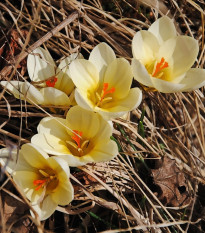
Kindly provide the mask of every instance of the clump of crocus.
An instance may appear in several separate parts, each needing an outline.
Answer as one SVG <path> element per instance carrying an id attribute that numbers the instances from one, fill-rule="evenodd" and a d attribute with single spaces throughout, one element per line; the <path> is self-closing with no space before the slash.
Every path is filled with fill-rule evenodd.
<path id="1" fill-rule="evenodd" d="M 49 154 L 58 156 L 61 158 L 65 159 L 70 166 L 76 166 L 85 165 L 86 163 L 99 162 L 109 161 L 118 154 L 117 144 L 113 141 L 110 138 L 112 134 L 112 124 L 104 120 L 101 115 L 97 113 L 83 109 L 78 106 L 74 106 L 68 111 L 66 119 L 49 117 L 43 118 L 37 127 L 38 133 L 32 137 L 31 142 L 42 147 Z"/>
<path id="2" fill-rule="evenodd" d="M 49 52 L 40 47 L 35 49 L 32 53 L 28 55 L 27 62 L 27 68 L 31 83 L 27 81 L 24 82 L 20 81 L 11 81 L 9 82 L 5 81 L 1 81 L 1 85 L 5 87 L 17 98 L 26 99 L 28 102 L 43 105 L 61 105 L 66 106 L 70 105 L 72 101 L 69 96 L 74 89 L 74 84 L 70 78 L 69 71 L 69 65 L 71 61 L 77 59 L 77 54 L 73 54 L 66 58 L 61 61 L 58 67 L 56 67 L 55 63 Z"/>
<path id="3" fill-rule="evenodd" d="M 197 57 L 199 49 L 197 40 L 188 36 L 178 36 L 174 25 L 171 19 L 165 16 L 154 22 L 148 30 L 149 31 L 142 30 L 137 32 L 134 37 L 132 43 L 133 58 L 132 63 L 132 68 L 135 79 L 143 85 L 155 90 L 165 93 L 170 93 L 182 91 L 190 91 L 202 87 L 205 83 L 205 69 L 191 68 Z"/>
<path id="4" fill-rule="evenodd" d="M 70 68 L 70 76 L 74 83 L 77 88 L 75 92 L 75 99 L 78 105 L 85 109 L 97 112 L 103 116 L 107 120 L 112 118 L 119 117 L 132 110 L 138 106 L 141 102 L 142 98 L 142 94 L 139 88 L 131 88 L 132 80 L 133 76 L 130 64 L 126 59 L 122 58 L 117 58 L 113 50 L 105 43 L 100 43 L 90 52 L 89 60 L 81 59 L 76 60 L 71 63 Z"/>
<path id="5" fill-rule="evenodd" d="M 14 152 L 17 156 L 17 151 L 12 151 L 12 156 L 13 162 L 9 163 L 7 168 L 8 172 L 12 174 L 14 180 L 18 185 L 22 191 L 30 201 L 35 211 L 38 213 L 40 220 L 44 220 L 48 218 L 55 210 L 58 205 L 67 205 L 73 200 L 74 196 L 74 191 L 69 179 L 70 173 L 69 168 L 67 164 L 64 160 L 57 157 L 49 157 L 46 152 L 41 149 L 35 145 L 31 144 L 24 144 L 19 152 L 17 163 L 16 162 L 16 156 L 14 156 Z M 7 149 L 0 150 L 0 155 L 8 158 L 11 152 Z M 6 159 L 1 159 L 0 161 L 4 166 Z"/>

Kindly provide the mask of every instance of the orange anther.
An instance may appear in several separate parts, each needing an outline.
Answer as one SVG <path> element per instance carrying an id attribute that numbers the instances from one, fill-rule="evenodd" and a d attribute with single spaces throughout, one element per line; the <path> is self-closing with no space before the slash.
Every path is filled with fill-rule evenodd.
<path id="1" fill-rule="evenodd" d="M 78 148 L 81 148 L 80 141 L 80 140 L 82 136 L 83 132 L 80 132 L 76 130 L 72 130 L 76 133 L 72 135 L 74 136 L 70 137 L 77 143 Z"/>
<path id="2" fill-rule="evenodd" d="M 110 94 L 115 92 L 115 88 L 113 87 L 109 90 L 107 90 L 109 85 L 108 83 L 104 83 L 103 86 L 102 95 L 100 101 L 101 103 L 102 101 L 107 94 Z"/>
<path id="3" fill-rule="evenodd" d="M 34 186 L 38 186 L 34 189 L 37 191 L 45 184 L 47 180 L 46 179 L 44 180 L 34 180 L 33 182 Z"/>
<path id="4" fill-rule="evenodd" d="M 57 77 L 52 77 L 46 81 L 46 85 L 49 87 L 54 87 L 56 82 L 57 82 L 58 78 L 57 80 Z"/>
<path id="5" fill-rule="evenodd" d="M 160 62 L 156 64 L 156 67 L 154 73 L 152 75 L 153 77 L 157 75 L 157 73 L 161 71 L 163 69 L 168 67 L 168 63 L 164 61 L 166 60 L 162 57 Z"/>

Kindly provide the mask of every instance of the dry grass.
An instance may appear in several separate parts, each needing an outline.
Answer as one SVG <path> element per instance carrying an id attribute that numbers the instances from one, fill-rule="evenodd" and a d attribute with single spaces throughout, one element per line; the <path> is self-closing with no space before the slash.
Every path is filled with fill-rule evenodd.
<path id="1" fill-rule="evenodd" d="M 41 222 L 36 218 L 31 218 L 28 211 L 31 206 L 7 173 L 1 181 L 0 194 L 0 220 L 1 232 L 147 232 L 205 232 L 205 201 L 204 197 L 205 183 L 205 150 L 204 131 L 205 125 L 204 88 L 190 93 L 165 94 L 143 91 L 143 101 L 139 108 L 131 112 L 129 120 L 114 119 L 115 129 L 113 135 L 120 148 L 119 156 L 108 163 L 93 164 L 71 170 L 72 174 L 71 180 L 75 188 L 75 199 L 68 207 L 58 207 L 58 211 L 45 222 Z M 44 0 L 14 1 L 3 0 L 0 4 L 0 40 L 1 46 L 6 42 L 8 54 L 11 49 L 8 45 L 10 41 L 10 33 L 14 28 L 19 34 L 19 41 L 20 50 L 17 55 L 11 53 L 9 57 L 5 54 L 1 54 L 1 80 L 24 80 L 28 78 L 23 60 L 33 49 L 39 46 L 45 46 L 52 54 L 56 61 L 75 52 L 81 52 L 86 59 L 93 47 L 100 42 L 107 42 L 115 51 L 118 57 L 124 57 L 130 60 L 132 56 L 131 51 L 131 41 L 135 32 L 141 29 L 147 29 L 152 22 L 158 17 L 165 14 L 174 19 L 178 33 L 192 36 L 199 40 L 200 52 L 195 67 L 205 68 L 204 26 L 205 4 L 203 0 L 148 0 L 144 1 L 124 0 L 90 0 L 86 1 L 68 0 Z M 54 114 L 47 108 L 29 104 L 16 99 L 1 89 L 0 98 L 0 147 L 15 147 L 27 142 L 36 131 L 36 127 L 41 118 L 51 114 L 55 116 L 63 116 L 68 109 L 58 108 Z M 160 179 L 155 178 L 154 171 L 166 166 L 165 159 L 170 158 L 177 173 L 178 185 L 178 194 L 171 187 L 172 179 L 162 172 Z M 174 201 L 165 198 L 163 192 L 160 188 L 160 184 L 170 187 Z M 22 30 L 28 30 L 26 37 Z M 180 182 L 182 175 L 184 180 L 182 185 Z M 135 81 L 132 86 L 139 86 Z"/>

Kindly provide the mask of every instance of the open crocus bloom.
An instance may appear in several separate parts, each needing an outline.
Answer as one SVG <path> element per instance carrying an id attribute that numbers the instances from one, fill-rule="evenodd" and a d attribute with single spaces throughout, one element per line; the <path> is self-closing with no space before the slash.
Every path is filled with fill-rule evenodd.
<path id="1" fill-rule="evenodd" d="M 19 152 L 19 156 L 16 164 L 13 162 L 8 164 L 8 170 L 12 175 L 14 180 L 19 186 L 29 200 L 30 200 L 34 210 L 38 213 L 40 220 L 44 220 L 48 218 L 55 210 L 58 205 L 67 205 L 73 200 L 74 196 L 74 191 L 69 179 L 70 173 L 69 168 L 67 164 L 64 160 L 57 157 L 50 157 L 42 150 L 36 146 L 31 144 L 24 144 Z M 10 152 L 7 148 L 0 150 L 0 155 L 8 155 L 9 157 Z M 4 165 L 6 161 L 1 159 L 1 163 Z M 17 152 L 13 150 L 12 155 L 15 153 L 17 154 Z"/>
<path id="2" fill-rule="evenodd" d="M 77 54 L 73 54 L 61 61 L 58 67 L 56 67 L 55 63 L 49 52 L 40 47 L 31 52 L 33 54 L 29 54 L 27 60 L 27 67 L 29 76 L 31 80 L 31 83 L 27 82 L 13 81 L 8 82 L 2 80 L 1 85 L 5 87 L 17 98 L 25 99 L 32 104 L 32 101 L 37 104 L 46 105 L 63 105 L 67 106 L 71 104 L 71 99 L 70 101 L 69 96 L 74 89 L 74 85 L 69 75 L 69 70 L 68 68 L 71 61 L 77 58 Z"/>
<path id="3" fill-rule="evenodd" d="M 83 109 L 79 106 L 75 106 L 68 111 L 66 119 L 46 117 L 47 118 L 42 119 L 38 126 L 38 134 L 34 135 L 31 140 L 34 144 L 41 146 L 47 153 L 58 156 L 66 160 L 70 166 L 79 166 L 87 164 L 85 163 L 97 162 L 101 162 L 108 161 L 118 154 L 118 149 L 116 143 L 109 138 L 112 134 L 112 125 L 106 121 L 97 113 Z"/>
<path id="4" fill-rule="evenodd" d="M 191 67 L 196 60 L 199 49 L 197 40 L 187 36 L 177 36 L 175 27 L 172 21 L 166 15 L 153 23 L 148 31 L 142 30 L 137 32 L 134 37 L 132 43 L 133 58 L 132 63 L 132 68 L 135 80 L 148 87 L 150 87 L 164 93 L 171 93 L 181 91 L 190 91 L 196 89 L 205 85 L 205 70 Z"/>
<path id="5" fill-rule="evenodd" d="M 70 76 L 74 83 L 77 88 L 75 92 L 75 99 L 78 105 L 85 109 L 97 112 L 103 116 L 107 120 L 112 118 L 119 117 L 123 115 L 127 112 L 137 107 L 141 102 L 142 98 L 142 94 L 139 88 L 134 88 L 130 89 L 133 77 L 130 64 L 123 58 L 116 58 L 114 51 L 105 43 L 99 43 L 92 51 L 89 57 L 89 60 L 81 59 L 76 60 L 71 63 L 70 68 Z"/>

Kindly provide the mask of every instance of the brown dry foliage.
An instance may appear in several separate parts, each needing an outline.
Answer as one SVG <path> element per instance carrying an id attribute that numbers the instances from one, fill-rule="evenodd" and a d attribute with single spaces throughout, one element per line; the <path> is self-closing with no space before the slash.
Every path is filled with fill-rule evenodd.
<path id="1" fill-rule="evenodd" d="M 0 232 L 143 232 L 205 232 L 204 220 L 205 206 L 204 194 L 205 180 L 205 143 L 204 139 L 205 113 L 204 88 L 189 93 L 165 94 L 154 92 L 143 91 L 143 101 L 139 108 L 131 112 L 129 120 L 118 119 L 114 120 L 115 127 L 113 136 L 118 142 L 120 149 L 119 156 L 108 163 L 91 164 L 72 171 L 71 180 L 75 188 L 75 199 L 68 207 L 58 207 L 58 211 L 46 221 L 41 222 L 36 218 L 31 217 L 28 210 L 32 207 L 7 173 L 1 181 L 0 192 Z M 86 59 L 90 52 L 98 43 L 103 41 L 112 46 L 118 56 L 131 60 L 131 41 L 136 31 L 147 28 L 158 17 L 165 14 L 174 19 L 178 33 L 192 36 L 199 41 L 200 51 L 195 67 L 204 67 L 205 60 L 204 33 L 204 0 L 178 0 L 92 0 L 83 1 L 71 0 L 44 0 L 14 1 L 2 0 L 0 4 L 0 49 L 1 65 L 0 80 L 24 80 L 28 78 L 26 71 L 26 65 L 23 61 L 32 50 L 39 46 L 46 46 L 56 60 L 76 52 L 82 52 Z M 13 147 L 28 142 L 34 133 L 41 118 L 51 114 L 49 108 L 31 105 L 16 99 L 1 89 L 0 96 L 0 147 Z M 174 169 L 171 178 L 161 175 L 160 180 L 156 177 L 156 173 L 160 171 L 165 172 L 170 165 Z M 63 116 L 68 109 L 58 107 L 54 116 Z M 162 188 L 162 183 L 172 187 L 171 192 L 167 194 Z M 139 123 L 142 112 L 146 112 L 143 122 Z M 181 201 L 175 202 L 182 197 L 190 201 L 185 202 Z M 139 86 L 138 82 L 133 82 L 133 86 Z M 160 185 L 162 196 L 158 193 Z M 170 199 L 176 197 L 174 204 Z M 159 163 L 165 159 L 167 163 Z M 143 124 L 145 137 L 142 133 Z"/>

